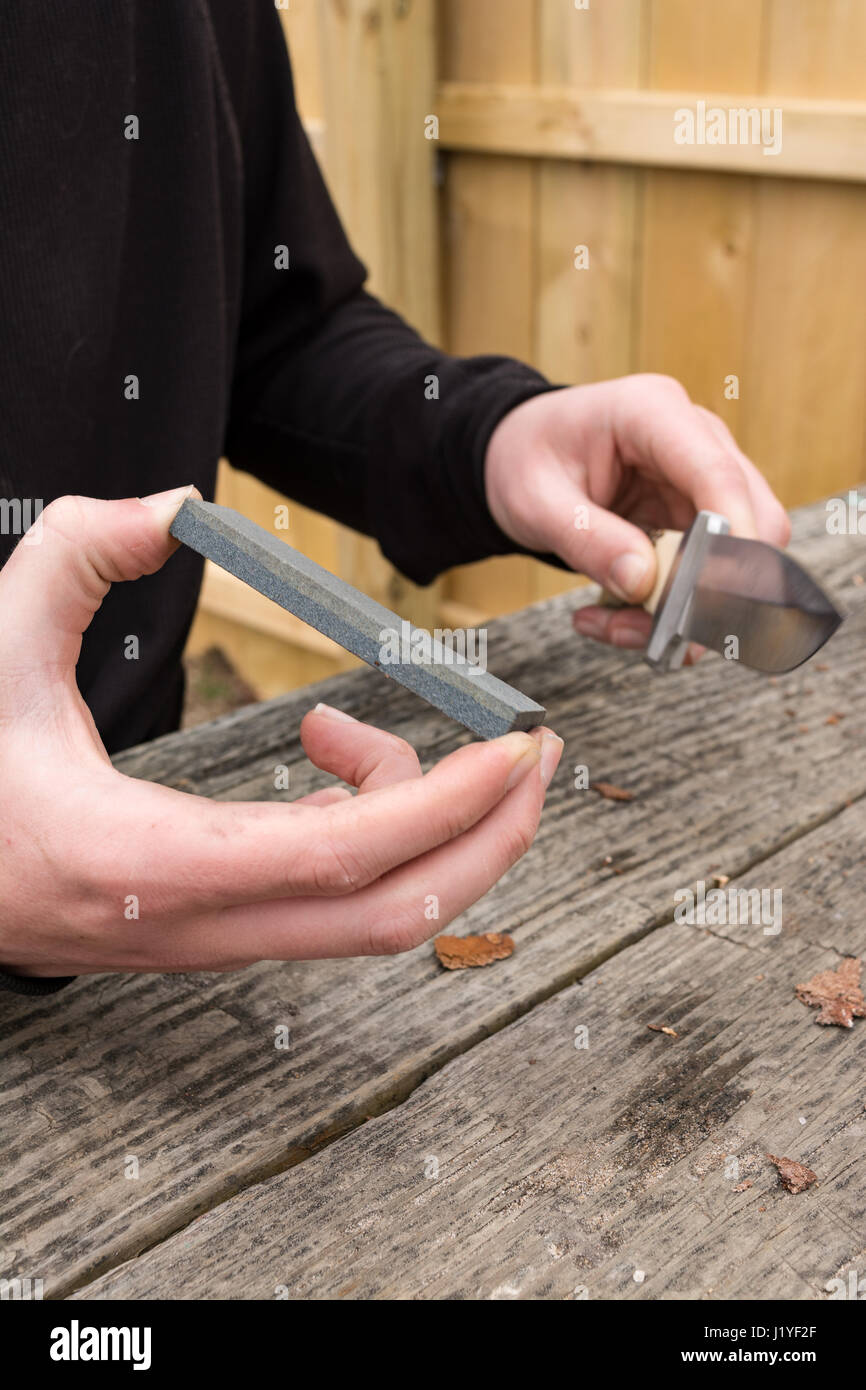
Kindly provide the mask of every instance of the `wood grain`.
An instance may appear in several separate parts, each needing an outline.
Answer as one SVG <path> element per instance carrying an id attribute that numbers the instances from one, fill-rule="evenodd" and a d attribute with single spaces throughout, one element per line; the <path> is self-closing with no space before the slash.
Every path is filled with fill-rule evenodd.
<path id="1" fill-rule="evenodd" d="M 405 1099 L 424 1077 L 671 919 L 673 891 L 715 871 L 738 874 L 839 813 L 846 803 L 866 793 L 866 768 L 862 763 L 864 624 L 849 620 L 826 651 L 827 672 L 808 667 L 776 684 L 713 660 L 675 677 L 660 679 L 640 662 L 576 639 L 569 623 L 570 599 L 563 596 L 498 624 L 490 630 L 490 668 L 545 702 L 568 745 L 534 848 L 493 893 L 460 918 L 460 932 L 508 931 L 518 943 L 514 958 L 471 975 L 456 993 L 435 962 L 431 945 L 398 958 L 260 965 L 236 977 L 108 977 L 79 981 L 58 1000 L 28 1001 L 2 996 L 0 1025 L 5 1071 L 0 1114 L 6 1156 L 0 1269 L 44 1278 L 47 1292 L 63 1293 L 153 1244 L 237 1191 L 305 1158 L 317 1147 Z M 302 713 L 320 697 L 411 738 L 428 766 L 464 739 L 463 732 L 372 672 L 362 670 L 119 756 L 119 770 L 222 799 L 276 799 L 274 769 L 289 766 L 292 798 L 330 781 L 304 761 L 296 735 Z M 851 609 L 862 611 L 865 587 L 852 581 L 862 561 L 859 537 L 827 537 L 822 506 L 797 519 L 795 550 Z M 608 803 L 573 787 L 573 768 L 638 792 L 632 804 Z M 275 1029 L 290 1027 L 291 1048 L 276 1050 Z M 139 1159 L 140 1178 L 124 1177 L 126 1155 Z M 837 710 L 848 714 L 837 726 L 823 722 Z"/>
<path id="2" fill-rule="evenodd" d="M 838 964 L 839 953 L 866 950 L 859 881 L 866 840 L 866 802 L 862 802 L 727 887 L 783 892 L 781 932 L 769 936 L 758 923 L 712 928 L 674 924 L 621 954 L 448 1066 L 401 1106 L 299 1166 L 227 1202 L 151 1252 L 89 1286 L 83 1298 L 223 1298 L 275 1298 L 281 1285 L 290 1298 L 408 1299 L 818 1299 L 836 1274 L 862 1266 L 864 1181 L 861 1159 L 866 1120 L 862 1082 L 866 1030 L 819 1029 L 794 995 L 795 983 L 813 969 Z M 768 1151 L 801 1160 L 818 1174 L 818 1186 L 796 1198 L 783 1191 Z M 676 1040 L 651 1029 L 674 1025 Z"/>
<path id="3" fill-rule="evenodd" d="M 792 177 L 863 182 L 866 172 L 866 102 L 778 97 L 774 104 L 783 110 L 784 138 L 777 155 L 769 156 L 758 142 L 679 143 L 673 138 L 678 113 L 683 107 L 695 111 L 700 100 L 708 108 L 763 108 L 769 104 L 755 93 L 743 95 L 686 88 L 679 91 L 574 93 L 564 88 L 522 88 L 508 83 L 442 83 L 438 94 L 443 144 L 449 150 L 497 155 L 571 159 L 752 174 L 764 177 Z"/>

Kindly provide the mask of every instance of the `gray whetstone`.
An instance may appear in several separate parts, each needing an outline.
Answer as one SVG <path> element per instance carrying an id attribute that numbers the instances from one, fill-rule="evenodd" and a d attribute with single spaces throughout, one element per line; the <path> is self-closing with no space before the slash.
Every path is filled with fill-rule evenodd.
<path id="1" fill-rule="evenodd" d="M 380 664 L 383 632 L 401 633 L 403 619 L 232 509 L 192 499 L 183 504 L 170 529 L 174 537 L 240 579 L 369 664 L 421 696 L 426 701 L 483 738 L 494 738 L 513 730 L 528 730 L 542 723 L 546 710 L 524 695 L 431 639 L 432 661 L 422 664 L 408 662 Z"/>

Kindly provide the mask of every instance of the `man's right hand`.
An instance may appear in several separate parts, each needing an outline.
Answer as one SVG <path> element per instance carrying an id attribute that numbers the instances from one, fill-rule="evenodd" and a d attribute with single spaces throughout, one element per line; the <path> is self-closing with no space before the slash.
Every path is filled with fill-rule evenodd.
<path id="1" fill-rule="evenodd" d="M 48 976 L 111 972 L 230 971 L 258 960 L 345 956 L 397 952 L 416 947 L 483 895 L 529 847 L 535 834 L 547 786 L 561 756 L 562 741 L 545 729 L 464 746 L 423 776 L 416 754 L 405 741 L 321 705 L 306 715 L 300 731 L 304 748 L 315 765 L 358 788 L 359 796 L 336 786 L 293 803 L 219 803 L 123 776 L 113 768 L 74 677 L 82 636 L 113 582 L 130 581 L 158 570 L 177 546 L 168 529 L 189 487 L 139 502 L 63 497 L 43 511 L 39 543 L 21 543 L 0 573 L 0 968 L 23 975 Z"/>

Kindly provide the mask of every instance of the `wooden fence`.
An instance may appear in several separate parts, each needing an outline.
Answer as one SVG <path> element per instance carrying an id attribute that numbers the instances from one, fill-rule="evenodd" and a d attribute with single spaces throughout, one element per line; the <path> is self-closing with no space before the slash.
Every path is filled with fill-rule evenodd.
<path id="1" fill-rule="evenodd" d="M 283 12 L 303 115 L 356 248 L 371 268 L 373 287 L 424 332 L 458 354 L 500 350 L 530 361 L 557 381 L 590 381 L 642 370 L 669 372 L 726 421 L 790 506 L 856 483 L 866 470 L 866 0 L 335 0 L 291 0 Z M 569 577 L 525 558 L 498 559 L 453 571 L 422 592 L 392 573 L 371 542 L 293 506 L 290 542 L 419 622 L 472 623 L 563 589 Z M 209 573 L 192 645 L 218 640 L 265 695 L 350 664 L 329 643 L 223 576 Z M 769 155 L 756 143 L 679 143 L 673 134 L 685 110 L 706 121 L 728 111 L 781 111 L 781 148 Z M 224 470 L 221 498 L 270 524 L 276 497 L 250 479 Z M 439 118 L 438 141 L 424 138 L 427 116 Z"/>

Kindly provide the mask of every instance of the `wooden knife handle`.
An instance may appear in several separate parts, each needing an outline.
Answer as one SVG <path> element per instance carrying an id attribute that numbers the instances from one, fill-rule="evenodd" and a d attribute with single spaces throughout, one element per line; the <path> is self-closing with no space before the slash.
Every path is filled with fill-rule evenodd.
<path id="1" fill-rule="evenodd" d="M 663 530 L 652 533 L 651 537 L 655 549 L 657 565 L 657 575 L 655 584 L 650 594 L 641 606 L 647 612 L 654 614 L 658 605 L 683 536 L 683 532 L 672 530 Z M 629 606 L 625 601 L 614 595 L 609 590 L 603 589 L 598 603 L 603 606 L 620 608 Z"/>

